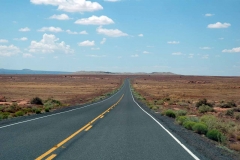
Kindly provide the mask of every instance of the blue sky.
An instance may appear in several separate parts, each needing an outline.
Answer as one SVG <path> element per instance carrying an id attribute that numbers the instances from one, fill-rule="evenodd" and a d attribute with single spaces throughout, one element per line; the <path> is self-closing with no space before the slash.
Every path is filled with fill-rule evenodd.
<path id="1" fill-rule="evenodd" d="M 234 0 L 151 0 L 95 0 L 91 1 L 79 0 L 0 0 L 0 68 L 11 69 L 25 69 L 54 71 L 100 71 L 123 72 L 173 72 L 178 74 L 195 75 L 209 75 L 240 76 L 240 0 Z"/>

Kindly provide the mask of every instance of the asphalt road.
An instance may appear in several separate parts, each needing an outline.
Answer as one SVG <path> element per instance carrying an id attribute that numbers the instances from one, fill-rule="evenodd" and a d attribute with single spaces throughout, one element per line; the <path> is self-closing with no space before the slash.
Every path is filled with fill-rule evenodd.
<path id="1" fill-rule="evenodd" d="M 28 117 L 23 121 L 15 122 L 8 124 L 0 125 L 0 160 L 51 159 L 73 160 L 82 159 L 90 159 L 94 160 L 99 159 L 105 160 L 122 159 L 126 160 L 143 159 L 162 159 L 167 160 L 174 159 L 192 160 L 202 156 L 189 146 L 181 142 L 155 119 L 147 113 L 134 101 L 130 88 L 129 83 L 126 79 L 124 86 L 115 95 L 104 101 L 60 113 L 49 115 L 42 115 L 38 118 Z"/>

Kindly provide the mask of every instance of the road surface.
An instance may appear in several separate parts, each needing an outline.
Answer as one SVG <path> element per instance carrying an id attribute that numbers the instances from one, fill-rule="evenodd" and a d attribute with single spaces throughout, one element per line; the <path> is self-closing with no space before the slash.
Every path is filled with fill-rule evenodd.
<path id="1" fill-rule="evenodd" d="M 202 156 L 195 151 L 190 150 L 188 145 L 181 142 L 158 121 L 140 107 L 134 100 L 131 93 L 129 81 L 127 79 L 122 88 L 113 96 L 101 102 L 76 108 L 75 109 L 49 115 L 43 114 L 36 118 L 32 117 L 28 117 L 24 121 L 20 120 L 12 123 L 0 125 L 0 160 L 48 159 L 73 160 L 81 159 L 88 160 L 86 159 L 94 160 L 98 159 L 107 160 L 119 159 L 124 160 L 156 159 L 173 160 L 177 159 L 188 160 L 198 159 Z"/>

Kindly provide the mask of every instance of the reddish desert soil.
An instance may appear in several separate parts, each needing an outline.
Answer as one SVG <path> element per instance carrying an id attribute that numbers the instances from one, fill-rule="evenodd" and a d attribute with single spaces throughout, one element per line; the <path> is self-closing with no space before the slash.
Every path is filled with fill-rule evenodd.
<path id="1" fill-rule="evenodd" d="M 58 100 L 65 104 L 72 105 L 77 104 L 81 104 L 89 101 L 95 98 L 103 95 L 116 89 L 121 86 L 124 78 L 122 76 L 100 75 L 0 75 L 0 96 L 5 98 L 6 102 L 0 102 L 2 104 L 11 104 L 12 102 L 16 102 L 20 105 L 24 105 L 29 103 L 31 99 L 37 96 L 44 100 L 51 98 Z"/>

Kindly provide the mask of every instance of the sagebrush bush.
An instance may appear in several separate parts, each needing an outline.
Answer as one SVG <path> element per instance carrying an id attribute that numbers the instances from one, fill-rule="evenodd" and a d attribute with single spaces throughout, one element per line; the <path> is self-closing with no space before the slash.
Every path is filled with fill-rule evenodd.
<path id="1" fill-rule="evenodd" d="M 234 110 L 230 109 L 231 110 L 227 110 L 225 114 L 225 115 L 233 117 L 234 115 Z"/>
<path id="2" fill-rule="evenodd" d="M 43 105 L 42 99 L 38 97 L 36 97 L 31 100 L 31 104 L 42 105 Z"/>
<path id="3" fill-rule="evenodd" d="M 22 111 L 17 111 L 15 114 L 15 116 L 19 117 L 17 116 L 23 116 L 24 114 L 24 112 Z"/>
<path id="4" fill-rule="evenodd" d="M 220 105 L 220 107 L 223 108 L 228 108 L 237 107 L 236 103 L 233 101 L 231 101 L 226 103 L 222 102 Z"/>
<path id="5" fill-rule="evenodd" d="M 168 109 L 165 113 L 165 115 L 172 118 L 176 118 L 176 115 L 174 111 L 169 109 L 169 111 Z"/>
<path id="6" fill-rule="evenodd" d="M 197 123 L 196 122 L 190 121 L 185 121 L 183 124 L 184 127 L 189 130 L 193 130 L 193 126 Z"/>
<path id="7" fill-rule="evenodd" d="M 200 100 L 196 103 L 196 107 L 198 108 L 203 105 L 206 105 L 210 107 L 214 107 L 213 106 L 212 104 L 207 102 L 207 98 L 206 100 L 205 98 Z"/>
<path id="8" fill-rule="evenodd" d="M 199 134 L 206 134 L 208 130 L 207 125 L 203 123 L 197 123 L 192 127 L 193 131 L 197 132 Z"/>
<path id="9" fill-rule="evenodd" d="M 37 114 L 41 114 L 41 110 L 40 109 L 36 109 L 35 112 Z"/>
<path id="10" fill-rule="evenodd" d="M 50 108 L 49 107 L 45 107 L 45 112 L 49 112 L 50 110 Z"/>
<path id="11" fill-rule="evenodd" d="M 206 135 L 208 138 L 218 142 L 223 142 L 225 138 L 224 136 L 219 130 L 213 129 L 214 130 L 209 130 Z"/>
<path id="12" fill-rule="evenodd" d="M 198 107 L 198 111 L 201 113 L 212 112 L 215 110 L 213 108 L 207 105 L 203 105 L 205 104 L 201 105 L 202 106 Z"/>
<path id="13" fill-rule="evenodd" d="M 183 110 L 178 110 L 177 112 L 176 110 L 176 114 L 177 118 L 179 116 L 185 116 L 187 113 L 187 111 Z"/>
<path id="14" fill-rule="evenodd" d="M 180 116 L 176 118 L 176 122 L 181 125 L 188 119 L 186 116 Z"/>

